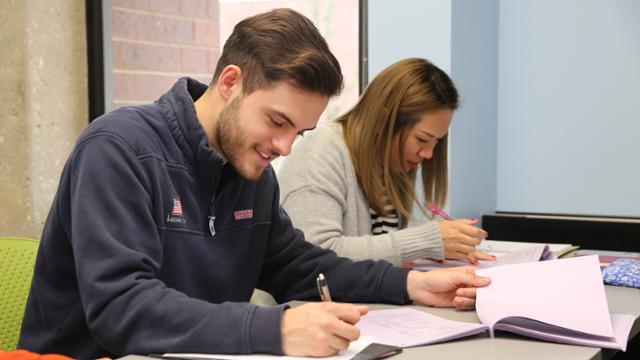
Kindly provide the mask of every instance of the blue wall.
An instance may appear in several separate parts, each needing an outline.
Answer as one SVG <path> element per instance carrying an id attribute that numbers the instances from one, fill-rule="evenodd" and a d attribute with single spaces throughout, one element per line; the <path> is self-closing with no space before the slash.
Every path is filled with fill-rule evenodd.
<path id="1" fill-rule="evenodd" d="M 498 0 L 454 0 L 452 10 L 452 77 L 457 86 L 461 96 L 461 104 L 453 119 L 450 131 L 450 155 L 449 159 L 450 179 L 449 205 L 452 216 L 459 218 L 470 218 L 493 212 L 496 208 L 497 114 L 498 24 Z"/>
<path id="2" fill-rule="evenodd" d="M 426 58 L 449 73 L 451 58 L 451 0 L 368 0 L 369 15 L 368 20 L 369 80 L 386 67 L 399 60 L 410 57 L 419 57 Z"/>
<path id="3" fill-rule="evenodd" d="M 529 0 L 529 1 L 500 1 L 498 109 L 498 141 L 497 210 L 515 211 L 640 216 L 640 0 Z"/>
<path id="4" fill-rule="evenodd" d="M 450 136 L 450 186 L 449 209 L 455 217 L 471 217 L 496 210 L 530 212 L 640 216 L 640 66 L 640 0 L 555 0 L 481 1 L 465 0 L 397 1 L 369 0 L 369 77 L 394 61 L 409 56 L 427 57 L 450 73 L 462 93 L 462 106 L 454 116 Z"/>

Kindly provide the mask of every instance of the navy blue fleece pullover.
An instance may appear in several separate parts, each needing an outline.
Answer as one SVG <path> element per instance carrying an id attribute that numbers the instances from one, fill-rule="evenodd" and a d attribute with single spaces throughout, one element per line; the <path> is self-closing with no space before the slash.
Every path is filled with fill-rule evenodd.
<path id="1" fill-rule="evenodd" d="M 194 101 L 205 92 L 207 86 L 184 77 L 154 104 L 117 109 L 92 122 L 80 137 L 66 164 L 43 233 L 18 347 L 41 353 L 60 353 L 79 358 L 170 352 L 237 353 L 282 353 L 280 323 L 283 307 L 260 307 L 247 303 L 255 286 L 268 291 L 279 301 L 317 298 L 314 279 L 320 271 L 328 277 L 335 300 L 404 303 L 407 270 L 392 267 L 386 262 L 353 262 L 305 242 L 301 232 L 293 228 L 288 217 L 279 205 L 278 184 L 270 166 L 256 182 L 241 177 L 211 148 L 195 113 Z"/>

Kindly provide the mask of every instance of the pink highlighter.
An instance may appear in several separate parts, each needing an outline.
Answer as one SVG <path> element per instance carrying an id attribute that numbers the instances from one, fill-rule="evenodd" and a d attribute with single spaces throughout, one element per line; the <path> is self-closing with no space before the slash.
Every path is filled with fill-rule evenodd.
<path id="1" fill-rule="evenodd" d="M 440 216 L 444 219 L 447 220 L 453 220 L 448 214 L 439 208 L 434 204 L 433 203 L 429 203 L 428 206 L 429 210 L 435 215 L 439 215 Z"/>
<path id="2" fill-rule="evenodd" d="M 441 209 L 436 206 L 435 204 L 431 203 L 428 204 L 428 209 L 435 215 L 437 215 L 443 218 L 443 219 L 453 221 L 454 219 L 449 215 Z M 474 223 L 476 223 L 478 219 L 477 218 L 473 218 L 470 220 Z"/>

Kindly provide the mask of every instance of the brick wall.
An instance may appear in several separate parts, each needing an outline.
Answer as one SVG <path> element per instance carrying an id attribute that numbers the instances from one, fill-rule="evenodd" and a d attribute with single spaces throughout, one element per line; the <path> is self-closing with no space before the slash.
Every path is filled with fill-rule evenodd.
<path id="1" fill-rule="evenodd" d="M 190 76 L 208 84 L 210 80 L 220 52 L 219 37 L 219 9 L 217 0 L 112 0 L 112 30 L 113 108 L 126 105 L 152 102 L 169 89 L 176 79 L 183 76 Z"/>

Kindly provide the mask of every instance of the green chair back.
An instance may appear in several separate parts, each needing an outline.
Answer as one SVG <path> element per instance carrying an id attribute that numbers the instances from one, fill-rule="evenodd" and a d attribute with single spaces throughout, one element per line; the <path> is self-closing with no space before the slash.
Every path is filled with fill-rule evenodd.
<path id="1" fill-rule="evenodd" d="M 12 237 L 0 237 L 0 351 L 7 351 L 16 350 L 21 324 L 31 283 L 37 250 L 39 242 L 33 239 Z"/>

